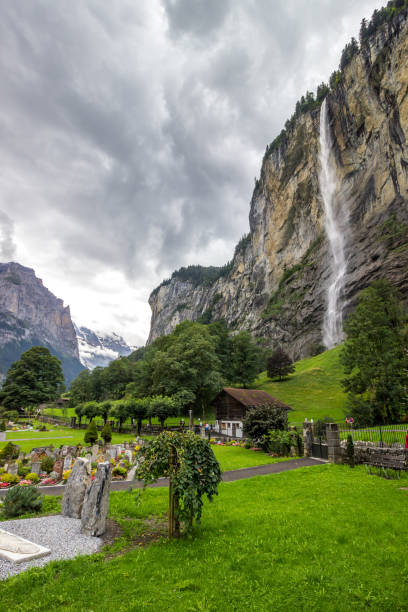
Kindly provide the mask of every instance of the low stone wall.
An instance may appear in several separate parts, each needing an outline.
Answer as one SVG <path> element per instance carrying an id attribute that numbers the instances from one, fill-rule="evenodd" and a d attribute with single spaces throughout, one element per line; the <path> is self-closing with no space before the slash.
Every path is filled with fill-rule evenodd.
<path id="1" fill-rule="evenodd" d="M 392 447 L 384 447 L 376 446 L 374 443 L 358 441 L 354 443 L 355 464 L 364 464 L 400 470 L 408 470 L 408 449 L 396 444 Z M 346 448 L 346 441 L 341 442 L 341 448 L 342 462 L 347 463 Z"/>

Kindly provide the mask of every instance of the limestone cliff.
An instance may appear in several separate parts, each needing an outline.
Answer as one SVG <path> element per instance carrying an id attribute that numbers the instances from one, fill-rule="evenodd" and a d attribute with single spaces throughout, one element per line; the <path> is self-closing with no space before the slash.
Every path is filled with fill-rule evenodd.
<path id="1" fill-rule="evenodd" d="M 171 331 L 183 319 L 225 319 L 232 328 L 249 330 L 256 336 L 266 338 L 270 345 L 282 344 L 297 358 L 312 353 L 322 341 L 322 325 L 329 272 L 327 240 L 324 229 L 324 215 L 318 180 L 319 166 L 319 107 L 299 116 L 284 136 L 267 149 L 252 198 L 249 217 L 250 233 L 237 247 L 232 264 L 215 279 L 201 281 L 178 272 L 152 292 L 149 300 L 152 310 L 151 329 L 148 342 Z M 339 82 L 328 92 L 327 101 L 337 169 L 338 188 L 337 203 L 347 211 L 348 223 L 346 236 L 347 272 L 344 300 L 344 315 L 354 307 L 359 291 L 377 278 L 386 277 L 408 298 L 408 37 L 408 10 L 404 10 L 371 35 L 344 70 Z"/>
<path id="2" fill-rule="evenodd" d="M 35 275 L 34 270 L 22 266 L 17 263 L 5 263 L 0 265 L 0 376 L 4 376 L 12 362 L 18 359 L 22 352 L 35 345 L 45 346 L 62 361 L 66 382 L 70 382 L 83 368 L 80 362 L 76 335 L 70 314 L 69 307 L 64 307 L 62 300 L 55 297 Z"/>

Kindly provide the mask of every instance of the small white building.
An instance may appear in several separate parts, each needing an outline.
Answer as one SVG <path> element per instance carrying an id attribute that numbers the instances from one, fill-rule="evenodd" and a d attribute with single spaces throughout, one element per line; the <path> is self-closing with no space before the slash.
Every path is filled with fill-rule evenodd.
<path id="1" fill-rule="evenodd" d="M 227 388 L 223 388 L 214 400 L 213 405 L 215 408 L 215 431 L 235 438 L 239 438 L 243 437 L 243 421 L 248 410 L 257 406 L 264 406 L 268 405 L 281 407 L 287 410 L 292 410 L 291 408 L 262 390 L 245 389 Z"/>

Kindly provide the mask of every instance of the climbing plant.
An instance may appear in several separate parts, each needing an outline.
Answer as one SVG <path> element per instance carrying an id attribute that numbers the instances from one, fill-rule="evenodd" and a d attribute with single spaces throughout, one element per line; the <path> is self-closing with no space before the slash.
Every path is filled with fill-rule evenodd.
<path id="1" fill-rule="evenodd" d="M 144 481 L 145 486 L 156 481 L 159 477 L 169 477 L 169 514 L 168 527 L 169 537 L 179 537 L 181 523 L 187 531 L 191 529 L 194 519 L 199 523 L 201 518 L 204 494 L 211 502 L 214 495 L 218 494 L 218 485 L 221 479 L 221 469 L 207 440 L 202 439 L 189 431 L 183 433 L 163 431 L 156 437 L 142 447 L 135 477 Z"/>

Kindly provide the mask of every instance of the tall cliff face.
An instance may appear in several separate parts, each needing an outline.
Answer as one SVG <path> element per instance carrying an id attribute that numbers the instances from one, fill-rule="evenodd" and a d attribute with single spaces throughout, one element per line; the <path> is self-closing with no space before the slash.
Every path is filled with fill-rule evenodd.
<path id="1" fill-rule="evenodd" d="M 4 376 L 12 362 L 19 358 L 22 352 L 35 345 L 45 346 L 62 361 L 66 382 L 70 382 L 83 368 L 80 362 L 76 335 L 70 314 L 69 307 L 64 307 L 62 300 L 57 298 L 43 285 L 41 280 L 36 277 L 33 270 L 22 266 L 17 263 L 0 264 L 0 375 Z"/>
<path id="2" fill-rule="evenodd" d="M 324 213 L 319 187 L 319 108 L 299 116 L 290 134 L 265 155 L 250 207 L 250 235 L 238 245 L 230 272 L 211 283 L 201 283 L 175 275 L 152 292 L 149 301 L 152 311 L 151 329 L 148 342 L 170 332 L 183 319 L 225 319 L 232 328 L 249 330 L 256 336 L 266 338 L 270 345 L 282 344 L 296 358 L 309 354 L 322 342 L 322 325 L 326 302 L 326 290 L 330 275 L 328 245 L 324 227 Z M 344 70 L 343 78 L 327 98 L 328 112 L 336 162 L 337 182 L 336 205 L 344 207 L 348 217 L 346 232 L 347 273 L 344 294 L 344 315 L 354 307 L 359 291 L 378 278 L 388 278 L 408 299 L 408 63 L 408 18 L 406 10 L 392 21 L 384 25 L 369 39 Z"/>

